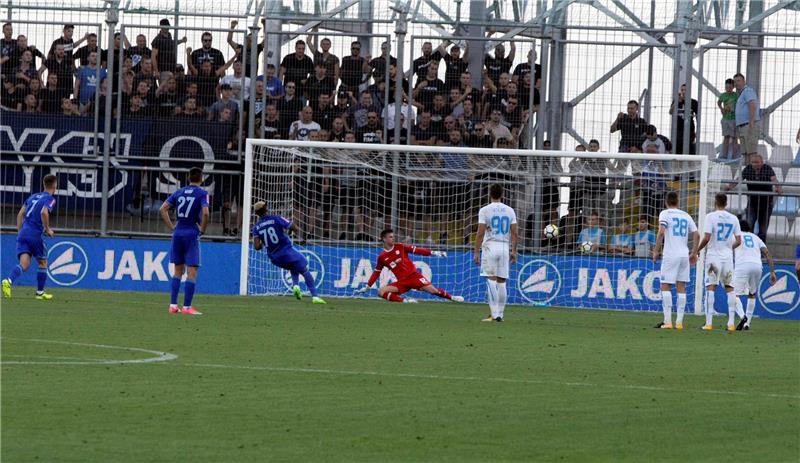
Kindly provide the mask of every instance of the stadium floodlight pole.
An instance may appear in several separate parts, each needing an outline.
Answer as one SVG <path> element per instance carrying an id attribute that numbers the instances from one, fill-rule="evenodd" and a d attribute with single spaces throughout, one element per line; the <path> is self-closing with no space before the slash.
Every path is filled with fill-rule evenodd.
<path id="1" fill-rule="evenodd" d="M 397 48 L 397 62 L 396 66 L 394 98 L 395 102 L 394 125 L 394 140 L 395 144 L 399 144 L 401 139 L 402 125 L 403 102 L 404 56 L 404 45 L 407 28 L 407 16 L 409 8 L 409 4 L 407 3 L 396 10 L 397 14 L 395 29 Z M 398 225 L 399 186 L 397 172 L 399 172 L 400 156 L 396 151 L 392 157 L 394 175 L 392 176 L 391 195 L 391 222 L 392 228 L 396 229 Z M 389 72 L 390 60 L 387 58 L 384 71 L 388 79 Z M 413 87 L 409 86 L 409 99 L 413 98 Z M 413 110 L 411 106 L 411 100 L 409 100 L 409 112 Z M 410 143 L 410 130 L 406 135 Z M 388 105 L 388 99 L 386 103 Z"/>
<path id="2" fill-rule="evenodd" d="M 110 94 L 105 102 L 104 131 L 103 161 L 102 168 L 101 191 L 101 221 L 100 232 L 102 236 L 107 235 L 108 229 L 108 206 L 109 196 L 108 192 L 109 186 L 111 143 L 112 145 L 111 128 L 111 123 L 113 108 L 113 99 Z M 113 81 L 114 65 L 113 55 L 114 45 L 114 31 L 119 18 L 118 11 L 118 0 L 114 0 L 108 7 L 106 14 L 106 21 L 108 28 L 108 53 L 112 54 L 112 59 L 107 59 L 107 74 Z"/>

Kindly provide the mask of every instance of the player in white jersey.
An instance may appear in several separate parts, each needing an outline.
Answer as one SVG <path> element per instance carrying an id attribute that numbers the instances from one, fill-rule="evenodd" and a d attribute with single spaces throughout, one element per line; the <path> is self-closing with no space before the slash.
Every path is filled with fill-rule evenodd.
<path id="1" fill-rule="evenodd" d="M 742 231 L 742 244 L 734 250 L 735 260 L 734 283 L 737 307 L 741 311 L 741 296 L 748 296 L 745 316 L 737 326 L 737 330 L 749 330 L 756 304 L 756 294 L 760 285 L 762 274 L 762 255 L 767 259 L 770 269 L 770 283 L 774 284 L 777 280 L 772 257 L 763 241 L 756 235 L 752 233 L 749 223 L 740 219 L 739 224 Z"/>
<path id="2" fill-rule="evenodd" d="M 670 191 L 666 197 L 667 208 L 659 214 L 659 229 L 653 251 L 653 261 L 656 262 L 663 244 L 663 255 L 660 278 L 661 282 L 662 307 L 665 320 L 655 328 L 672 329 L 672 286 L 676 286 L 677 298 L 677 315 L 675 329 L 683 330 L 683 321 L 686 304 L 686 285 L 689 281 L 690 268 L 696 261 L 694 257 L 700 240 L 697 227 L 691 216 L 678 208 L 679 201 L 678 192 Z M 689 253 L 688 244 L 689 235 L 692 237 L 693 251 Z"/>
<path id="3" fill-rule="evenodd" d="M 502 202 L 503 196 L 503 187 L 498 184 L 492 184 L 489 190 L 491 202 L 480 209 L 478 216 L 478 229 L 474 245 L 474 262 L 480 265 L 481 275 L 487 277 L 487 298 L 491 311 L 491 315 L 482 321 L 503 321 L 504 310 L 507 299 L 506 281 L 509 276 L 509 262 L 514 263 L 517 259 L 518 229 L 516 215 L 513 209 Z"/>
<path id="4" fill-rule="evenodd" d="M 706 215 L 704 226 L 704 236 L 695 255 L 695 259 L 699 256 L 699 252 L 708 246 L 705 257 L 706 314 L 706 322 L 702 329 L 707 331 L 713 329 L 712 323 L 713 319 L 715 292 L 718 284 L 724 285 L 727 297 L 729 317 L 728 326 L 729 331 L 735 331 L 734 314 L 744 317 L 744 312 L 736 305 L 736 297 L 733 291 L 733 276 L 734 272 L 733 259 L 733 250 L 741 244 L 741 231 L 737 217 L 725 210 L 727 203 L 727 195 L 718 192 L 715 196 L 715 210 Z"/>

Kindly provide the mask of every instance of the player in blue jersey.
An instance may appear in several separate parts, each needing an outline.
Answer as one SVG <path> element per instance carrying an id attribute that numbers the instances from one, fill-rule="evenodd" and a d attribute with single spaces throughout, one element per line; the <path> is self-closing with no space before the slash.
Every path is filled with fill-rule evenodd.
<path id="1" fill-rule="evenodd" d="M 55 232 L 50 228 L 49 215 L 55 206 L 56 201 L 53 196 L 57 187 L 57 176 L 48 173 L 43 180 L 44 191 L 34 194 L 28 198 L 20 209 L 17 216 L 17 225 L 18 233 L 16 250 L 19 262 L 2 282 L 2 293 L 5 298 L 10 298 L 13 283 L 30 265 L 32 257 L 38 261 L 36 300 L 49 300 L 53 298 L 51 294 L 43 292 L 47 278 L 47 251 L 43 238 L 43 234 L 53 237 Z"/>
<path id="2" fill-rule="evenodd" d="M 209 202 L 208 193 L 201 187 L 203 179 L 203 171 L 199 168 L 195 167 L 189 170 L 189 185 L 173 192 L 160 208 L 161 217 L 173 234 L 170 253 L 170 262 L 175 266 L 171 283 L 171 295 L 169 313 L 177 313 L 179 309 L 177 303 L 181 280 L 186 270 L 187 276 L 184 291 L 184 304 L 180 312 L 189 315 L 203 315 L 192 306 L 192 301 L 195 291 L 197 275 L 201 262 L 199 238 L 205 231 L 209 221 Z M 176 211 L 177 223 L 173 224 L 170 215 L 170 211 L 173 207 Z"/>
<path id="3" fill-rule="evenodd" d="M 326 304 L 324 300 L 319 297 L 313 276 L 309 270 L 307 259 L 293 247 L 293 243 L 286 233 L 287 230 L 298 233 L 297 227 L 281 216 L 268 214 L 265 202 L 259 201 L 253 207 L 254 212 L 259 218 L 252 230 L 254 249 L 259 250 L 265 247 L 270 261 L 278 267 L 289 271 L 292 279 L 292 290 L 298 301 L 303 297 L 299 284 L 299 276 L 302 275 L 312 297 L 312 304 Z"/>

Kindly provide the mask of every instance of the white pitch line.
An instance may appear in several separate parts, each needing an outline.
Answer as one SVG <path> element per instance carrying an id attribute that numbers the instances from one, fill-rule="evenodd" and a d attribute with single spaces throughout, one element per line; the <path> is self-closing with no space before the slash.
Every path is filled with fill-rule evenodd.
<path id="1" fill-rule="evenodd" d="M 217 364 L 195 363 L 175 363 L 171 366 L 178 366 L 208 368 L 233 369 L 295 373 L 327 374 L 332 375 L 379 376 L 389 377 L 438 380 L 455 381 L 486 382 L 550 385 L 573 387 L 593 387 L 630 390 L 639 390 L 660 392 L 708 394 L 753 397 L 784 398 L 800 400 L 800 395 L 764 393 L 755 393 L 743 391 L 705 390 L 677 389 L 655 386 L 614 384 L 603 384 L 583 382 L 564 382 L 543 380 L 508 378 L 492 377 L 458 376 L 404 373 L 389 373 L 373 371 L 341 370 L 260 366 L 244 366 Z"/>
<path id="2" fill-rule="evenodd" d="M 0 362 L 1 366 L 10 365 L 108 365 L 131 364 L 142 364 L 171 361 L 178 359 L 177 355 L 170 353 L 132 347 L 116 346 L 100 344 L 38 339 L 0 338 L 9 341 L 15 341 L 69 345 L 96 348 L 101 349 L 122 350 L 132 352 L 140 352 L 155 355 L 155 357 L 151 357 L 140 359 L 133 359 L 119 360 L 111 359 L 107 360 L 93 359 L 84 359 L 77 361 L 4 361 Z M 27 357 L 30 358 L 38 358 L 36 357 Z"/>

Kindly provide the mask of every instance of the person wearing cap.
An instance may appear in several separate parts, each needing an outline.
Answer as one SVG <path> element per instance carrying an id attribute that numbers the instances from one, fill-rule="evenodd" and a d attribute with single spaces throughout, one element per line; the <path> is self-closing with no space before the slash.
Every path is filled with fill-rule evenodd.
<path id="1" fill-rule="evenodd" d="M 188 40 L 185 36 L 177 42 L 173 39 L 169 30 L 170 24 L 169 20 L 165 18 L 160 21 L 160 29 L 159 34 L 155 37 L 151 43 L 154 68 L 156 74 L 165 71 L 174 72 L 177 64 L 177 45 L 184 43 Z"/>
<path id="2" fill-rule="evenodd" d="M 272 264 L 282 269 L 289 271 L 292 279 L 292 292 L 299 301 L 302 297 L 302 292 L 298 282 L 301 274 L 312 297 L 312 303 L 317 304 L 327 303 L 319 296 L 313 275 L 309 270 L 309 265 L 307 259 L 294 246 L 287 233 L 294 233 L 296 237 L 301 234 L 296 224 L 277 214 L 270 214 L 265 201 L 258 201 L 253 206 L 253 211 L 259 219 L 251 231 L 254 249 L 258 251 L 265 248 L 268 256 Z"/>

